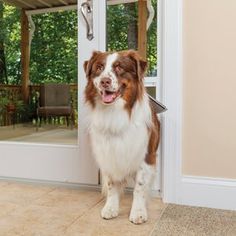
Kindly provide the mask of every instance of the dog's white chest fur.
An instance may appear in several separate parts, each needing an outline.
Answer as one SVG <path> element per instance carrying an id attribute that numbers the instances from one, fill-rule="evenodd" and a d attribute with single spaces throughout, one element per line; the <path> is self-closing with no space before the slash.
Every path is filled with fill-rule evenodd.
<path id="1" fill-rule="evenodd" d="M 111 106 L 97 105 L 95 109 L 93 109 L 91 113 L 90 130 L 91 141 L 94 155 L 97 162 L 103 173 L 107 174 L 115 181 L 121 181 L 130 175 L 134 174 L 137 171 L 145 157 L 147 151 L 148 141 L 149 139 L 148 128 L 151 124 L 151 112 L 146 94 L 142 102 L 136 102 L 132 110 L 131 118 L 125 109 L 123 99 L 119 99 L 115 104 Z"/>

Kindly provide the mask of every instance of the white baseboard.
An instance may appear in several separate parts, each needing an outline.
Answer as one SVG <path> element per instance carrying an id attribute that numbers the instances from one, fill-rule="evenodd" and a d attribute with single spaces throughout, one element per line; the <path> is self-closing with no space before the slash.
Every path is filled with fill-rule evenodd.
<path id="1" fill-rule="evenodd" d="M 232 210 L 236 210 L 236 179 L 225 179 L 205 177 L 191 176 L 182 176 L 181 184 L 180 188 L 178 192 L 177 201 L 176 203 L 186 205 L 214 208 Z"/>

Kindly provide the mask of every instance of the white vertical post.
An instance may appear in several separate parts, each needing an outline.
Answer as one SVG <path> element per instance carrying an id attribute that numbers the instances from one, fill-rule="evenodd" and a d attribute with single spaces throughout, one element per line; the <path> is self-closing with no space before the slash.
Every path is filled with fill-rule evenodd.
<path id="1" fill-rule="evenodd" d="M 86 37 L 86 24 L 80 11 L 80 7 L 84 0 L 79 0 L 78 3 L 78 107 L 78 115 L 79 125 L 78 123 L 79 131 L 79 152 L 80 164 L 84 166 L 84 170 L 90 170 L 90 173 L 83 173 L 83 176 L 88 177 L 85 179 L 90 179 L 98 181 L 98 169 L 92 156 L 87 132 L 86 127 L 86 111 L 84 103 L 84 91 L 86 84 L 86 79 L 84 71 L 83 66 L 84 61 L 90 58 L 94 50 L 98 50 L 105 51 L 106 45 L 105 37 L 106 29 L 106 0 L 93 0 L 93 23 L 94 37 L 90 42 Z"/>
<path id="2" fill-rule="evenodd" d="M 163 136 L 162 143 L 163 171 L 163 199 L 165 202 L 178 203 L 178 195 L 181 191 L 181 162 L 182 158 L 181 154 L 182 136 L 181 130 L 182 120 L 182 0 L 163 0 L 163 45 L 162 56 L 163 60 L 162 73 L 162 79 L 163 103 L 167 106 L 168 110 L 164 115 L 162 132 Z"/>

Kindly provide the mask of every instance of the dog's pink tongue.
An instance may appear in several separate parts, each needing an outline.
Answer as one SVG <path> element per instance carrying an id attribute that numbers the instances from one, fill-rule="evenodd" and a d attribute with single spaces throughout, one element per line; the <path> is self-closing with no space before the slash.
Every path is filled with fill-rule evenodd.
<path id="1" fill-rule="evenodd" d="M 102 99 L 104 103 L 109 103 L 113 101 L 113 94 L 107 94 L 105 91 L 102 96 Z"/>

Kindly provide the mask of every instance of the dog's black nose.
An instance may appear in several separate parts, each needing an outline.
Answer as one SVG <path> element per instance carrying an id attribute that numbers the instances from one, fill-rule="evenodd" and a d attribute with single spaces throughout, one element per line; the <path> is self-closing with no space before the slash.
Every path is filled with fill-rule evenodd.
<path id="1" fill-rule="evenodd" d="M 100 83 L 103 88 L 109 88 L 111 85 L 111 79 L 109 77 L 106 77 L 102 78 Z"/>

